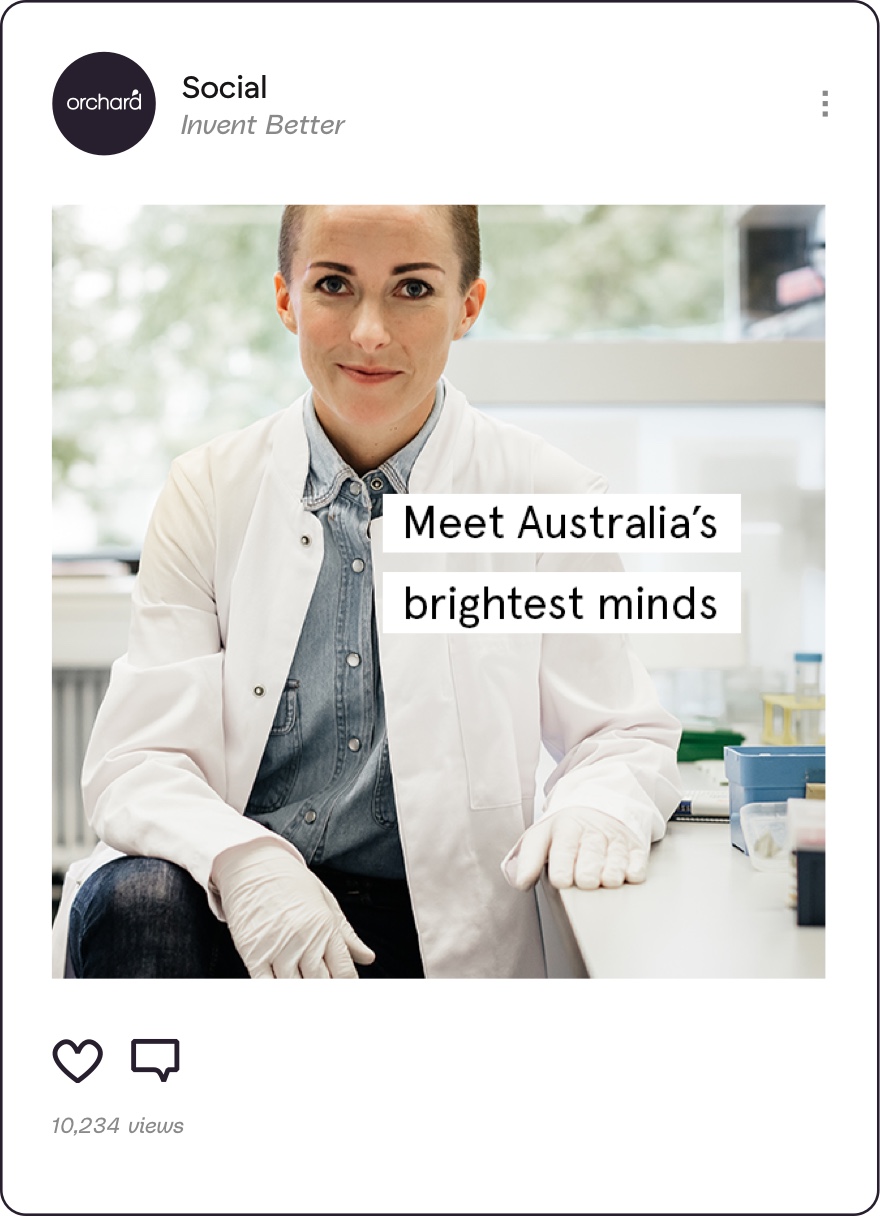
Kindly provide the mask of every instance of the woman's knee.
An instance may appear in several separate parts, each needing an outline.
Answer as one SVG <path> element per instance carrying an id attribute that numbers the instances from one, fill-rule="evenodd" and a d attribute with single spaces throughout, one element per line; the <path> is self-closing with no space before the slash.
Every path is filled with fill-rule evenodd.
<path id="1" fill-rule="evenodd" d="M 87 880 L 73 902 L 70 917 L 69 956 L 74 977 L 155 976 L 204 975 L 211 962 L 216 926 L 204 891 L 186 871 L 158 858 L 121 858 L 108 863 Z"/>
<path id="2" fill-rule="evenodd" d="M 206 903 L 205 893 L 187 872 L 172 863 L 156 858 L 121 858 L 108 863 L 93 874 L 85 883 L 74 900 L 71 915 L 91 924 L 106 916 L 117 922 L 169 916 L 185 908 L 190 913 L 193 906 Z"/>

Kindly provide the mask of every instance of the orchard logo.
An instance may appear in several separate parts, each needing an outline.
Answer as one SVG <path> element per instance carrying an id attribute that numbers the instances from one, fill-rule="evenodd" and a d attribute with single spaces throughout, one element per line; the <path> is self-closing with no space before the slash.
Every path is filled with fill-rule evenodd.
<path id="1" fill-rule="evenodd" d="M 110 52 L 98 52 L 80 58 L 69 65 L 57 80 L 53 96 L 53 112 L 57 126 L 67 140 L 81 150 L 94 155 L 114 155 L 130 149 L 144 137 L 152 124 L 156 106 L 155 93 L 150 79 L 139 65 L 127 57 Z"/>
<path id="2" fill-rule="evenodd" d="M 100 94 L 96 97 L 83 98 L 67 97 L 67 108 L 71 110 L 84 109 L 96 110 L 101 108 L 119 110 L 127 109 L 138 110 L 142 108 L 141 102 L 142 98 L 139 90 L 133 89 L 131 98 L 125 97 L 106 98 Z"/>

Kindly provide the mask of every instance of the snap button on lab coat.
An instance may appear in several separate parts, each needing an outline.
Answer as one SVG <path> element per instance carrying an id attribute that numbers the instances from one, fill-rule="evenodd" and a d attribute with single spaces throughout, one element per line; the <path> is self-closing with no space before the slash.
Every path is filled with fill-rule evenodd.
<path id="1" fill-rule="evenodd" d="M 361 659 L 359 655 L 353 652 L 347 655 L 346 660 L 347 664 L 351 667 L 354 668 L 360 665 Z"/>
<path id="2" fill-rule="evenodd" d="M 304 820 L 307 824 L 311 824 L 315 822 L 317 815 L 314 810 L 308 810 L 304 815 Z"/>
<path id="3" fill-rule="evenodd" d="M 352 752 L 356 752 L 360 750 L 361 744 L 360 740 L 356 738 L 350 738 L 348 742 L 348 747 Z"/>
<path id="4" fill-rule="evenodd" d="M 306 535 L 302 535 L 300 539 L 303 546 L 307 546 L 311 545 L 312 541 L 310 536 Z"/>
<path id="5" fill-rule="evenodd" d="M 351 564 L 352 570 L 358 573 L 362 572 L 365 567 L 365 562 L 361 559 L 354 559 Z"/>
<path id="6" fill-rule="evenodd" d="M 265 690 L 263 686 L 258 685 L 253 688 L 253 694 L 258 697 L 262 697 L 265 693 Z"/>

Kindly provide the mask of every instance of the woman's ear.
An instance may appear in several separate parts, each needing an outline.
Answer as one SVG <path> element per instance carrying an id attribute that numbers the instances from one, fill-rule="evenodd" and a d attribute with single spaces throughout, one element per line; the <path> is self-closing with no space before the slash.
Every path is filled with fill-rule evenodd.
<path id="1" fill-rule="evenodd" d="M 291 333 L 297 334 L 297 320 L 291 304 L 290 295 L 285 279 L 279 272 L 274 275 L 274 282 L 276 298 L 276 309 L 282 322 Z"/>
<path id="2" fill-rule="evenodd" d="M 472 328 L 478 317 L 485 301 L 487 286 L 485 281 L 477 278 L 471 285 L 463 300 L 462 316 L 454 336 L 453 340 L 459 339 Z"/>

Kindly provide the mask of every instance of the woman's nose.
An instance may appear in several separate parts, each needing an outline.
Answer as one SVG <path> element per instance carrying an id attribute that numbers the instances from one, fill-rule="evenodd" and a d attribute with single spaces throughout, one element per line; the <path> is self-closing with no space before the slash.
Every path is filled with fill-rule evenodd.
<path id="1" fill-rule="evenodd" d="M 364 301 L 358 309 L 354 318 L 351 336 L 353 342 L 364 350 L 371 350 L 380 349 L 390 341 L 381 306 Z"/>

